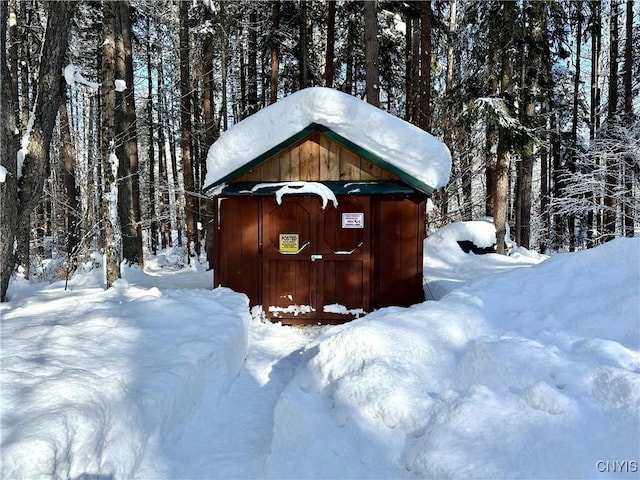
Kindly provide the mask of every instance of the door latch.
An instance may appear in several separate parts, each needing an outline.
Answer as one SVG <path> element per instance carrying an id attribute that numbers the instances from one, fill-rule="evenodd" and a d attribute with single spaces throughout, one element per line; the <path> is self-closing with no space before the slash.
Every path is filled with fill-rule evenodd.
<path id="1" fill-rule="evenodd" d="M 323 256 L 322 254 L 312 254 L 311 257 L 311 261 L 314 262 L 318 260 L 322 260 Z"/>

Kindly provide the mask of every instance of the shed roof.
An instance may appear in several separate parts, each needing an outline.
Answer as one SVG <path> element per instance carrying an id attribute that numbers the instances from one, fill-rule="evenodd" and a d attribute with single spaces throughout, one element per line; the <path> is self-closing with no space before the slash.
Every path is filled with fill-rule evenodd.
<path id="1" fill-rule="evenodd" d="M 207 175 L 205 182 L 207 189 L 232 180 L 256 162 L 277 151 L 279 146 L 285 146 L 311 128 L 321 128 L 326 132 L 332 132 L 335 138 L 363 152 L 382 167 L 400 174 L 403 179 L 418 189 L 429 192 L 434 189 L 443 186 L 448 182 L 451 165 L 451 157 L 447 146 L 430 134 L 409 123 L 355 97 L 336 90 L 320 87 L 313 87 L 296 92 L 261 110 L 240 122 L 223 134 L 209 149 L 207 160 Z"/>

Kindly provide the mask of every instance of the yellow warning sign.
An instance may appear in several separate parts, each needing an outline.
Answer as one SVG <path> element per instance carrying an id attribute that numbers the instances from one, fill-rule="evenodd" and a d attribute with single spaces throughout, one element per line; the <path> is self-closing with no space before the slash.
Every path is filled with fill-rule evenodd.
<path id="1" fill-rule="evenodd" d="M 299 234 L 295 233 L 287 233 L 283 234 L 279 234 L 279 249 L 280 253 L 289 254 L 293 254 L 298 253 L 299 249 Z"/>

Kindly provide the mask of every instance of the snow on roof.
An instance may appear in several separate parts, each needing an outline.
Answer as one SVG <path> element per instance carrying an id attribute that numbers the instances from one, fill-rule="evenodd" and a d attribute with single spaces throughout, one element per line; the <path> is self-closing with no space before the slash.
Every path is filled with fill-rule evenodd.
<path id="1" fill-rule="evenodd" d="M 448 182 L 451 168 L 451 155 L 446 145 L 430 134 L 409 123 L 355 97 L 336 90 L 322 87 L 311 87 L 294 93 L 246 118 L 224 133 L 210 148 L 208 153 L 205 186 L 215 185 L 223 179 L 256 158 L 289 139 L 312 124 L 322 125 L 419 181 L 433 188 L 444 186 Z"/>

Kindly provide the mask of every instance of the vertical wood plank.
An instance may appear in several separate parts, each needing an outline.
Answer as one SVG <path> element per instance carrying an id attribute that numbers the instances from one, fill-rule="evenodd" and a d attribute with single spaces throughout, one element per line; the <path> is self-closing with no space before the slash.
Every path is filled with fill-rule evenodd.
<path id="1" fill-rule="evenodd" d="M 329 140 L 329 145 L 328 160 L 329 166 L 328 179 L 336 181 L 340 179 L 340 145 L 336 142 L 330 139 Z"/>
<path id="2" fill-rule="evenodd" d="M 301 180 L 300 171 L 300 145 L 299 145 L 290 150 L 291 162 L 291 176 L 290 181 L 297 181 Z"/>
<path id="3" fill-rule="evenodd" d="M 340 149 L 340 180 L 361 180 L 360 157 L 349 149 L 342 147 Z"/>
<path id="4" fill-rule="evenodd" d="M 400 238 L 401 219 L 399 209 L 401 202 L 392 200 L 380 200 L 379 207 L 380 214 L 377 227 L 376 235 L 378 239 L 377 269 L 375 276 L 378 282 L 377 289 L 378 296 L 375 307 L 387 306 L 397 304 L 394 299 L 398 298 L 401 289 L 398 285 L 401 280 L 401 253 L 402 245 Z"/>
<path id="5" fill-rule="evenodd" d="M 304 181 L 317 181 L 320 175 L 319 156 L 319 145 L 311 139 L 308 139 L 300 145 L 300 179 Z"/>
<path id="6" fill-rule="evenodd" d="M 246 293 L 250 300 L 252 306 L 260 303 L 261 279 L 259 247 L 259 226 L 260 222 L 259 213 L 259 198 L 240 197 L 237 201 L 242 202 L 241 211 L 242 217 L 241 252 L 242 292 Z"/>
<path id="7" fill-rule="evenodd" d="M 330 156 L 329 145 L 330 147 L 330 142 L 329 138 L 322 134 L 319 139 L 319 180 L 332 180 L 330 177 L 331 171 Z"/>
<path id="8" fill-rule="evenodd" d="M 286 150 L 278 155 L 279 159 L 280 167 L 280 176 L 279 180 L 284 181 L 289 181 L 293 180 L 292 175 L 291 150 Z"/>
<path id="9" fill-rule="evenodd" d="M 271 181 L 271 182 L 280 180 L 280 164 L 279 155 L 271 158 L 261 165 L 261 176 L 260 181 Z"/>
<path id="10" fill-rule="evenodd" d="M 361 176 L 361 180 L 377 180 L 381 178 L 382 173 L 381 168 L 369 160 L 365 158 L 361 157 L 361 163 L 360 161 L 362 171 Z"/>
<path id="11" fill-rule="evenodd" d="M 418 221 L 418 209 L 416 204 L 409 199 L 403 199 L 402 204 L 401 219 L 402 225 L 401 239 L 402 245 L 401 270 L 403 289 L 399 300 L 403 306 L 410 305 L 415 301 L 416 295 L 416 279 L 417 277 L 415 256 L 417 252 L 417 242 L 423 240 L 418 238 L 419 234 Z"/>
<path id="12" fill-rule="evenodd" d="M 239 177 L 238 177 L 237 181 L 260 181 L 260 169 L 261 168 L 257 167 L 255 168 L 250 170 L 246 172 Z"/>

